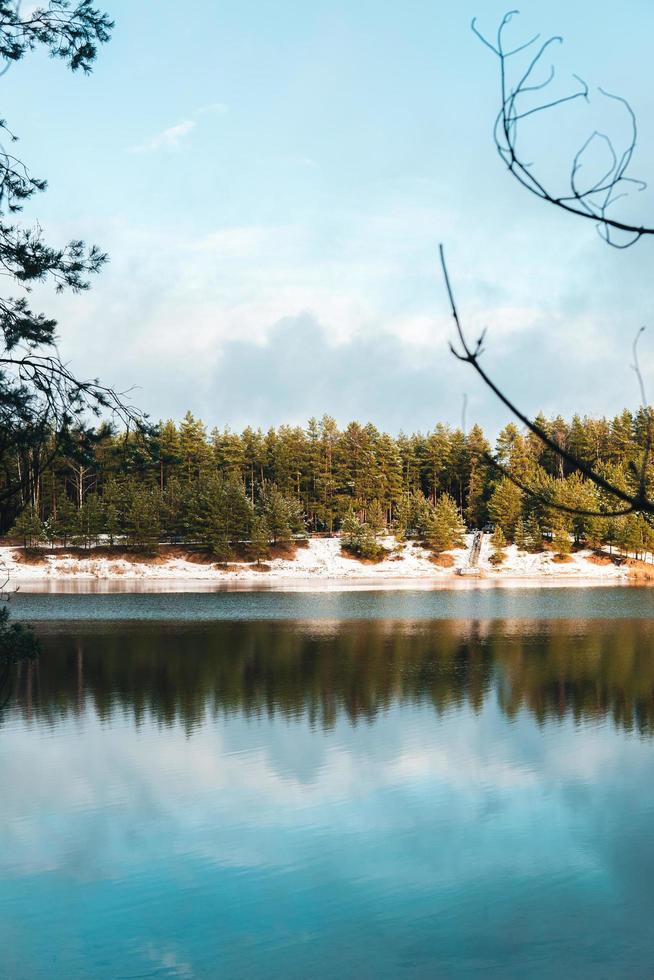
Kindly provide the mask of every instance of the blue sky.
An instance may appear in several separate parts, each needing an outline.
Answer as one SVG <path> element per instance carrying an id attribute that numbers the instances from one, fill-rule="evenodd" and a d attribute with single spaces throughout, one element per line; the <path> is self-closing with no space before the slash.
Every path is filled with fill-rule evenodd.
<path id="1" fill-rule="evenodd" d="M 342 423 L 356 416 L 393 431 L 429 427 L 439 420 L 459 424 L 463 394 L 469 395 L 468 419 L 496 429 L 507 417 L 446 349 L 452 330 L 436 263 L 437 243 L 445 241 L 460 305 L 472 329 L 489 327 L 488 365 L 530 411 L 603 413 L 638 404 L 628 351 L 637 328 L 648 321 L 651 248 L 647 241 L 623 254 L 605 248 L 592 229 L 532 201 L 501 169 L 489 135 L 496 104 L 496 64 L 468 29 L 473 13 L 492 31 L 506 6 L 487 0 L 460 3 L 284 2 L 106 2 L 117 29 L 90 79 L 72 77 L 62 66 L 37 54 L 5 75 L 3 115 L 22 138 L 20 150 L 35 172 L 49 178 L 50 189 L 27 213 L 40 219 L 51 240 L 82 236 L 107 248 L 112 261 L 88 295 L 55 297 L 39 290 L 39 302 L 61 320 L 61 350 L 76 369 L 125 388 L 137 384 L 136 400 L 155 417 L 179 417 L 188 408 L 218 426 L 296 422 L 330 411 Z M 633 173 L 647 178 L 654 170 L 650 49 L 654 10 L 642 0 L 623 3 L 618 22 L 607 4 L 544 2 L 526 4 L 514 30 L 520 39 L 535 30 L 565 35 L 566 44 L 555 56 L 563 77 L 572 70 L 630 98 L 640 120 L 641 135 Z M 587 109 L 561 115 L 539 149 L 547 151 L 554 135 L 580 143 L 600 120 L 621 137 L 623 122 L 596 97 Z M 654 202 L 646 192 L 637 204 L 654 219 Z M 642 363 L 649 368 L 652 343 L 645 341 Z"/>

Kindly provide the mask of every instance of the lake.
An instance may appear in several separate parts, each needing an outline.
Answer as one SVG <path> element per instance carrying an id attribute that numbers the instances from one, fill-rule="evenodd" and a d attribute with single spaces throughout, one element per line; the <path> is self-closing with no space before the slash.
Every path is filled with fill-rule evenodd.
<path id="1" fill-rule="evenodd" d="M 654 623 L 649 589 L 568 588 L 400 593 L 238 593 L 166 595 L 20 595 L 11 600 L 14 616 L 35 622 L 43 647 L 40 658 L 12 666 L 0 715 L 0 977 L 4 980 L 76 978 L 268 978 L 651 977 L 654 958 Z"/>

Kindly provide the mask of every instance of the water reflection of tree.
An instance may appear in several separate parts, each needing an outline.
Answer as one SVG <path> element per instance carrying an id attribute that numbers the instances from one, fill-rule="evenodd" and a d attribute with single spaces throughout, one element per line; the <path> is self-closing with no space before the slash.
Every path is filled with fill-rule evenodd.
<path id="1" fill-rule="evenodd" d="M 19 667 L 17 666 L 27 662 L 31 663 L 36 660 L 37 653 L 35 649 L 20 651 L 15 651 L 9 654 L 4 654 L 0 653 L 0 721 L 4 711 L 10 703 L 16 684 L 16 674 Z"/>
<path id="2" fill-rule="evenodd" d="M 0 560 L 0 714 L 10 701 L 12 690 L 12 670 L 14 665 L 23 661 L 34 659 L 38 653 L 39 647 L 38 641 L 32 629 L 26 624 L 11 622 L 9 607 L 10 594 L 7 590 L 9 582 L 9 575 L 4 562 Z"/>
<path id="3" fill-rule="evenodd" d="M 355 723 L 370 721 L 396 704 L 431 704 L 439 714 L 465 705 L 478 712 L 493 697 L 509 718 L 526 709 L 540 722 L 571 717 L 578 721 L 612 718 L 620 728 L 654 735 L 654 626 L 647 621 L 600 622 L 583 624 L 458 623 L 454 622 L 414 623 L 363 622 L 305 626 L 287 623 L 222 623 L 176 630 L 166 626 L 112 627 L 111 632 L 45 636 L 40 661 L 18 666 L 19 710 L 52 721 L 93 708 L 101 718 L 110 718 L 117 710 L 129 712 L 137 722 L 149 717 L 164 725 L 181 722 L 190 730 L 210 713 L 309 719 L 310 724 L 331 727 L 340 715 Z"/>

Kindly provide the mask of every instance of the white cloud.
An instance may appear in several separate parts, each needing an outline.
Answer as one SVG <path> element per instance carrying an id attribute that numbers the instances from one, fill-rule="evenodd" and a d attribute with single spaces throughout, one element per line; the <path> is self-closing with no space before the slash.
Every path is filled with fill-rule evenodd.
<path id="1" fill-rule="evenodd" d="M 224 115 L 229 111 L 228 107 L 225 103 L 219 102 L 214 102 L 198 108 L 194 112 L 194 116 L 200 116 L 208 114 L 213 114 Z"/>
<path id="2" fill-rule="evenodd" d="M 181 122 L 165 130 L 146 142 L 131 148 L 129 152 L 138 153 L 155 152 L 162 149 L 174 150 L 178 148 L 183 139 L 189 135 L 196 126 L 196 121 L 189 119 Z"/>
<path id="3" fill-rule="evenodd" d="M 228 111 L 227 104 L 216 102 L 199 107 L 193 111 L 192 116 L 166 129 L 143 143 L 130 148 L 130 152 L 139 153 L 156 152 L 160 150 L 177 150 L 184 139 L 196 128 L 197 124 L 196 120 L 206 115 L 225 115 Z"/>
<path id="4" fill-rule="evenodd" d="M 463 394 L 468 394 L 468 424 L 478 421 L 493 430 L 507 422 L 507 412 L 447 350 L 455 335 L 436 260 L 436 242 L 453 242 L 447 253 L 459 306 L 468 335 L 474 339 L 488 326 L 486 367 L 526 411 L 603 413 L 638 403 L 629 362 L 633 313 L 646 299 L 646 279 L 631 272 L 617 300 L 608 287 L 609 265 L 616 257 L 571 237 L 559 246 L 555 261 L 567 274 L 556 273 L 544 249 L 537 279 L 524 243 L 514 232 L 490 251 L 483 229 L 460 229 L 448 210 L 390 207 L 378 213 L 334 213 L 329 224 L 292 223 L 228 226 L 193 235 L 172 227 L 142 228 L 123 220 L 87 230 L 88 238 L 102 242 L 113 260 L 87 295 L 43 298 L 42 306 L 62 323 L 62 352 L 81 375 L 98 375 L 122 389 L 138 384 L 137 401 L 156 417 L 180 417 L 188 407 L 210 424 L 253 425 L 301 421 L 326 409 L 344 423 L 357 416 L 392 431 L 430 427 L 438 420 L 459 424 Z M 654 368 L 654 358 L 645 344 L 642 353 L 644 371 Z M 52 229 L 62 240 L 71 237 L 77 229 Z M 591 291 L 585 285 L 591 268 L 598 287 Z M 292 386 L 288 384 L 288 363 L 295 364 Z"/>

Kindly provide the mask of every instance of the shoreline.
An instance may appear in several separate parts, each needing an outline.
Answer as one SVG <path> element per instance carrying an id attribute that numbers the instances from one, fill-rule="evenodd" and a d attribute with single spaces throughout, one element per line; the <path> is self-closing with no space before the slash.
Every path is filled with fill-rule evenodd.
<path id="1" fill-rule="evenodd" d="M 485 539 L 476 574 L 464 575 L 469 555 L 469 547 L 448 552 L 443 565 L 435 564 L 429 552 L 414 543 L 397 544 L 392 538 L 387 542 L 395 551 L 378 564 L 366 564 L 341 554 L 339 539 L 312 539 L 291 558 L 273 558 L 262 567 L 246 562 L 224 565 L 199 561 L 191 555 L 153 558 L 95 555 L 76 556 L 65 550 L 26 560 L 19 547 L 0 546 L 0 559 L 10 580 L 10 589 L 25 592 L 176 592 L 205 591 L 394 591 L 465 590 L 503 588 L 578 587 L 654 585 L 654 567 L 618 564 L 608 556 L 598 556 L 590 551 L 577 551 L 565 562 L 556 561 L 550 551 L 531 554 L 519 552 L 514 545 L 506 548 L 504 563 L 498 568 L 490 563 L 490 541 Z"/>

